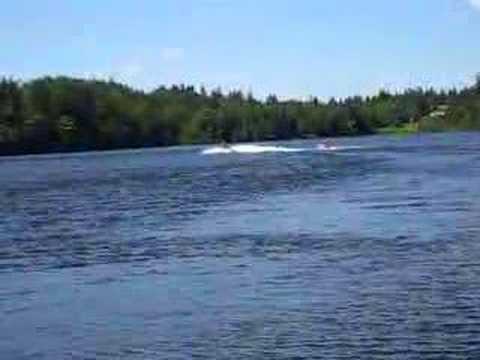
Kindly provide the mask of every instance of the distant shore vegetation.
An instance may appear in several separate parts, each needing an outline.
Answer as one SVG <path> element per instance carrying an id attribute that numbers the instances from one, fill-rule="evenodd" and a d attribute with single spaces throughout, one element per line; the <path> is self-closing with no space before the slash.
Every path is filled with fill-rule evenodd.
<path id="1" fill-rule="evenodd" d="M 150 92 L 141 91 L 113 81 L 90 80 L 66 77 L 45 77 L 23 82 L 7 78 L 0 79 L 0 155 L 96 150 L 226 142 L 240 142 L 373 134 L 377 133 L 404 134 L 420 131 L 480 130 L 480 76 L 476 78 L 475 85 L 461 89 L 441 90 L 418 88 L 408 89 L 395 94 L 382 90 L 375 96 L 355 96 L 342 99 L 333 99 L 324 102 L 315 97 L 305 101 L 289 100 L 280 100 L 274 95 L 269 95 L 264 101 L 239 91 L 223 92 L 219 89 L 209 91 L 185 85 L 162 86 Z"/>

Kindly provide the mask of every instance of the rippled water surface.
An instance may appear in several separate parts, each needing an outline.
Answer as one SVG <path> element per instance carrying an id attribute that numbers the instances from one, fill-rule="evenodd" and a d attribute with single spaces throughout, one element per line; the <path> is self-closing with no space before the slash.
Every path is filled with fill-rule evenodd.
<path id="1" fill-rule="evenodd" d="M 270 144 L 261 151 L 207 150 L 201 147 L 0 158 L 0 359 L 299 359 L 304 358 L 347 359 L 480 359 L 480 134 L 446 134 L 400 137 L 371 137 L 337 140 L 333 149 L 318 147 L 315 141 Z"/>

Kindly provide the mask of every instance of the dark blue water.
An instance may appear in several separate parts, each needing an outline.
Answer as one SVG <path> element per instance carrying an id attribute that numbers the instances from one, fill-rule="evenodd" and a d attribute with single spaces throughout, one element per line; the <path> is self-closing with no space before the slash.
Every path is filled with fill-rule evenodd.
<path id="1" fill-rule="evenodd" d="M 289 142 L 280 145 L 305 151 L 202 155 L 201 148 L 188 148 L 0 158 L 0 359 L 224 359 L 480 359 L 480 133 L 339 139 L 336 151 L 317 151 L 315 142 Z"/>

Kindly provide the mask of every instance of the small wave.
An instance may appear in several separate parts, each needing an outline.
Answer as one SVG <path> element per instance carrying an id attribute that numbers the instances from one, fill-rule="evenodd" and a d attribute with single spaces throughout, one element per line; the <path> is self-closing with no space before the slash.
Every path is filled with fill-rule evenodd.
<path id="1" fill-rule="evenodd" d="M 253 154 L 273 152 L 282 152 L 286 153 L 295 152 L 300 152 L 308 150 L 304 148 L 293 148 L 278 146 L 257 145 L 251 144 L 246 144 L 242 145 L 236 145 L 225 147 L 217 146 L 202 150 L 202 154 L 208 155 L 217 154 L 227 154 L 234 153 L 249 154 Z"/>
<path id="2" fill-rule="evenodd" d="M 405 202 L 393 203 L 373 204 L 362 207 L 365 209 L 380 210 L 386 210 L 390 209 L 397 210 L 403 208 L 422 208 L 427 207 L 431 204 L 425 201 L 414 201 L 412 202 Z"/>
<path id="3" fill-rule="evenodd" d="M 364 147 L 360 146 L 330 146 L 323 144 L 318 144 L 316 148 L 316 150 L 321 151 L 337 151 L 350 150 L 361 149 Z"/>

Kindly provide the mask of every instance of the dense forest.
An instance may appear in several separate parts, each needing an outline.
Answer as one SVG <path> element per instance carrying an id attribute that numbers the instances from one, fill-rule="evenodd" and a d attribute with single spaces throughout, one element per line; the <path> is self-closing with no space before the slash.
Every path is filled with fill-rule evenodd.
<path id="1" fill-rule="evenodd" d="M 399 129 L 408 126 L 412 129 L 423 131 L 451 129 L 480 129 L 480 75 L 474 85 L 463 89 L 441 90 L 416 88 L 393 94 L 383 90 L 374 96 L 362 97 L 358 96 L 324 102 L 314 97 L 306 101 L 280 101 L 274 94 L 261 101 L 239 91 L 224 93 L 219 89 L 208 91 L 185 85 L 158 88 L 149 92 L 137 90 L 113 81 L 88 80 L 65 77 L 46 77 L 24 82 L 4 78 L 0 80 L 0 155 L 13 154 L 108 149 L 202 143 L 258 141 L 265 140 L 370 134 L 386 129 Z"/>

